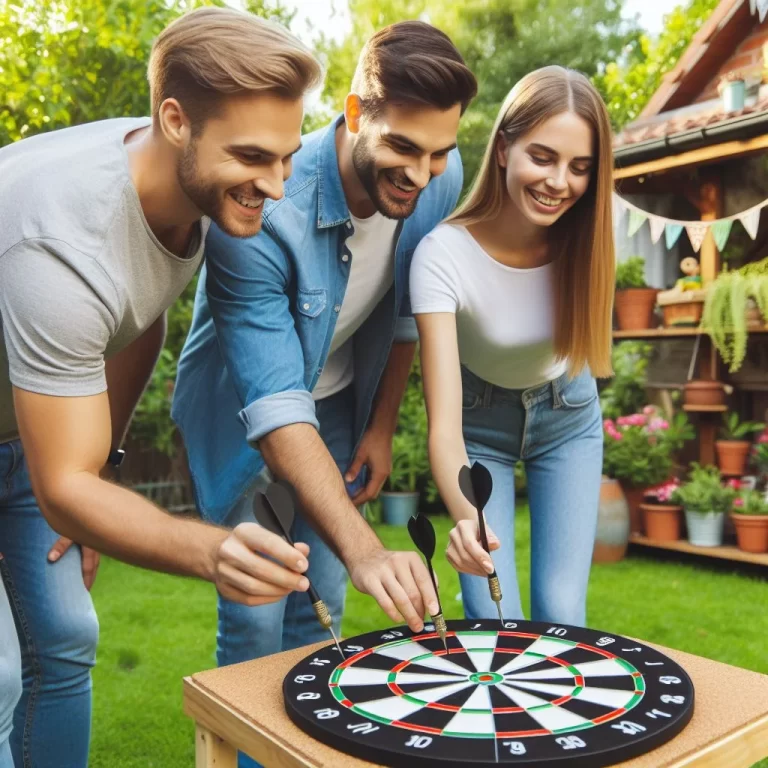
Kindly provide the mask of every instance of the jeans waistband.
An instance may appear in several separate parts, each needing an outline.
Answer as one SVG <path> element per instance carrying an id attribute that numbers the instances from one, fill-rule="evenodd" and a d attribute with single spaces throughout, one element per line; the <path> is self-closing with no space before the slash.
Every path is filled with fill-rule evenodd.
<path id="1" fill-rule="evenodd" d="M 556 379 L 524 389 L 511 389 L 492 384 L 478 376 L 462 365 L 461 369 L 462 377 L 462 384 L 465 392 L 469 392 L 482 398 L 484 407 L 489 407 L 492 401 L 499 403 L 519 404 L 528 407 L 548 399 L 552 399 L 559 405 L 560 394 L 570 381 L 568 372 L 564 373 Z"/>

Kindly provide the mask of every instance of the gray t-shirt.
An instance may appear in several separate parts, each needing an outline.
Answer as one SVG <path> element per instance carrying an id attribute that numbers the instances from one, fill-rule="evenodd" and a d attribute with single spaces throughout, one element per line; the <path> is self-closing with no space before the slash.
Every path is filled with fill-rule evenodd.
<path id="1" fill-rule="evenodd" d="M 139 337 L 182 292 L 200 264 L 208 221 L 204 219 L 185 259 L 179 258 L 162 246 L 148 226 L 131 179 L 124 139 L 129 133 L 150 124 L 149 118 L 122 118 L 92 123 L 26 139 L 0 150 L 0 424 L 0 443 L 18 438 L 11 386 L 37 393 L 58 396 L 88 396 L 106 391 L 105 360 Z"/>

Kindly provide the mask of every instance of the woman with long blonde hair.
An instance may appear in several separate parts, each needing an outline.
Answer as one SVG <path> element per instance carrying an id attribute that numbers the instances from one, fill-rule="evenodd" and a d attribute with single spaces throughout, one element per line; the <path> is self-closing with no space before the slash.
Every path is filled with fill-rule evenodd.
<path id="1" fill-rule="evenodd" d="M 460 466 L 479 460 L 491 471 L 494 489 L 485 511 L 491 548 L 503 593 L 502 608 L 505 618 L 522 618 L 514 555 L 515 464 L 522 459 L 526 469 L 531 519 L 531 619 L 584 625 L 588 579 L 595 533 L 602 462 L 602 428 L 595 376 L 610 376 L 611 318 L 614 277 L 614 255 L 611 220 L 612 161 L 610 124 L 603 101 L 585 76 L 574 71 L 551 65 L 529 74 L 514 86 L 502 105 L 474 185 L 457 211 L 420 243 L 414 255 L 410 278 L 412 307 L 418 323 L 429 428 L 429 452 L 434 479 L 454 521 L 446 557 L 460 573 L 466 618 L 496 616 L 486 577 L 494 567 L 479 542 L 477 515 L 457 484 Z"/>

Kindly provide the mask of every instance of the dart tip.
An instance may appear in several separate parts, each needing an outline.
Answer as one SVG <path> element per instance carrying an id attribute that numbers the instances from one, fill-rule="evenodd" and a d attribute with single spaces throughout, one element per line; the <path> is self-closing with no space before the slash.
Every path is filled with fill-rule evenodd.
<path id="1" fill-rule="evenodd" d="M 343 660 L 345 657 L 332 626 L 329 626 L 328 628 L 331 634 L 336 645 L 336 647 L 340 654 Z"/>
<path id="2" fill-rule="evenodd" d="M 502 613 L 500 602 L 496 602 L 499 619 L 502 625 L 504 624 L 504 619 Z"/>

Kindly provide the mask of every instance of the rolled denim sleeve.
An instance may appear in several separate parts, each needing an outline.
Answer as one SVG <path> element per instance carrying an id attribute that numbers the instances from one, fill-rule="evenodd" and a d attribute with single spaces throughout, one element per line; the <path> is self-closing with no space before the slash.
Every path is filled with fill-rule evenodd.
<path id="1" fill-rule="evenodd" d="M 206 291 L 220 349 L 237 394 L 243 406 L 238 416 L 246 429 L 248 442 L 254 443 L 276 429 L 294 423 L 308 423 L 319 429 L 313 399 L 304 380 L 304 355 L 295 327 L 286 290 L 291 278 L 290 263 L 281 245 L 266 227 L 256 237 L 239 240 L 227 236 L 217 229 L 210 234 L 206 243 L 207 276 Z"/>

